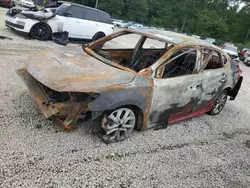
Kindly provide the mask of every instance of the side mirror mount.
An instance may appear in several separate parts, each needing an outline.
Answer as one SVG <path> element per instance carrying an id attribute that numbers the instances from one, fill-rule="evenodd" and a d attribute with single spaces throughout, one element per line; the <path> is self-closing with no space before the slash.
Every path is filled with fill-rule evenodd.
<path id="1" fill-rule="evenodd" d="M 67 17 L 71 17 L 72 15 L 72 13 L 70 12 L 67 12 L 63 13 L 63 16 Z"/>

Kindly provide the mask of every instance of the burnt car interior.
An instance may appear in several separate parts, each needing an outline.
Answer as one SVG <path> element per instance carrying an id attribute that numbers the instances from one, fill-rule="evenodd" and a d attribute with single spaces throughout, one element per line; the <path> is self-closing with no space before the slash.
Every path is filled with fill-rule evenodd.
<path id="1" fill-rule="evenodd" d="M 205 68 L 205 70 L 210 69 L 216 69 L 221 68 L 223 67 L 223 63 L 222 62 L 219 54 L 218 53 L 218 52 L 213 51 L 211 56 Z"/>
<path id="2" fill-rule="evenodd" d="M 194 72 L 197 60 L 197 50 L 193 49 L 184 49 L 180 51 L 179 51 L 172 55 L 170 62 L 168 62 L 165 66 L 163 73 L 162 78 L 169 78 L 177 76 L 181 76 L 191 74 Z"/>
<path id="3" fill-rule="evenodd" d="M 132 33 L 128 33 L 130 34 L 126 34 L 112 38 L 111 39 L 95 45 L 93 49 L 96 53 L 105 58 L 113 62 L 126 67 L 132 69 L 137 72 L 143 69 L 147 68 L 153 64 L 166 52 L 171 48 L 171 44 L 170 44 L 141 35 Z"/>
<path id="4" fill-rule="evenodd" d="M 156 77 L 159 78 L 172 78 L 172 77 L 188 75 L 194 73 L 196 67 L 196 63 L 199 59 L 197 53 L 199 50 L 194 49 L 190 48 L 186 48 L 179 51 L 175 53 L 169 58 L 170 60 L 165 64 L 159 68 Z M 222 68 L 224 63 L 225 65 L 227 63 L 225 56 L 223 61 L 220 59 L 222 58 L 220 53 L 207 49 L 205 49 L 201 51 L 203 54 L 204 70 L 208 70 Z"/>

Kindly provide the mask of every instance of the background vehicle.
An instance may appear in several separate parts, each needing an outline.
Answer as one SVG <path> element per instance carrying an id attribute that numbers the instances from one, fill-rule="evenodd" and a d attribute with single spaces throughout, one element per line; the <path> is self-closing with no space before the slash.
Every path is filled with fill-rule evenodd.
<path id="1" fill-rule="evenodd" d="M 215 39 L 211 38 L 207 38 L 204 40 L 209 41 L 214 44 L 216 41 Z"/>
<path id="2" fill-rule="evenodd" d="M 250 66 L 250 53 L 249 53 L 245 55 L 244 62 L 247 66 Z"/>
<path id="3" fill-rule="evenodd" d="M 245 58 L 250 54 L 250 48 L 244 48 L 239 52 L 239 56 L 240 60 L 244 62 Z"/>
<path id="4" fill-rule="evenodd" d="M 33 1 L 34 0 L 19 0 L 19 5 L 23 7 L 31 8 L 35 7 L 35 5 Z"/>
<path id="5" fill-rule="evenodd" d="M 11 0 L 0 0 L 0 6 L 8 8 L 11 8 L 15 6 L 15 2 Z"/>
<path id="6" fill-rule="evenodd" d="M 114 25 L 115 26 L 120 28 L 124 28 L 126 26 L 126 22 L 125 22 L 121 20 L 113 19 L 112 22 Z"/>
<path id="7" fill-rule="evenodd" d="M 41 10 L 36 12 L 30 11 L 21 11 L 18 15 L 14 16 L 9 13 L 12 11 L 7 12 L 5 23 L 7 26 L 21 32 L 29 33 L 31 37 L 40 40 L 46 40 L 50 38 L 53 32 L 67 31 L 69 33 L 69 37 L 72 38 L 96 40 L 109 34 L 113 33 L 114 28 L 111 22 L 111 19 L 109 14 L 100 10 L 73 3 L 65 3 L 56 9 L 55 15 L 54 17 L 52 13 L 45 10 Z M 40 21 L 38 20 L 47 20 L 45 21 Z"/>
<path id="8" fill-rule="evenodd" d="M 237 47 L 230 45 L 223 45 L 222 50 L 226 53 L 234 60 L 239 61 L 238 52 Z"/>
<path id="9" fill-rule="evenodd" d="M 201 37 L 197 35 L 190 35 L 195 38 L 200 39 Z"/>
<path id="10" fill-rule="evenodd" d="M 223 47 L 226 46 L 235 47 L 234 43 L 228 42 L 226 42 L 222 44 L 221 47 L 221 48 L 225 48 Z"/>
<path id="11" fill-rule="evenodd" d="M 80 116 L 90 112 L 93 119 L 99 118 L 103 132 L 103 140 L 108 143 L 120 141 L 129 137 L 134 129 L 145 129 L 155 126 L 160 126 L 180 121 L 208 112 L 212 115 L 218 115 L 224 107 L 229 95 L 231 100 L 235 99 L 241 86 L 242 78 L 240 74 L 239 64 L 235 64 L 226 53 L 214 45 L 201 41 L 198 45 L 196 39 L 176 33 L 156 30 L 123 30 L 105 38 L 79 48 L 62 48 L 43 52 L 30 59 L 26 64 L 26 68 L 17 70 L 18 73 L 30 90 L 46 118 L 56 118 L 66 128 L 70 128 L 70 124 L 74 124 Z"/>
<path id="12" fill-rule="evenodd" d="M 130 29 L 142 28 L 145 27 L 141 24 L 136 23 L 134 24 L 133 24 L 127 27 Z"/>

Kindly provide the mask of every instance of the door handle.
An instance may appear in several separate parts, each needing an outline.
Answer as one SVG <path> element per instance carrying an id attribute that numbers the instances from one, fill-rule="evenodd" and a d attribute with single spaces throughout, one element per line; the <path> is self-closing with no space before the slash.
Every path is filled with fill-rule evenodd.
<path id="1" fill-rule="evenodd" d="M 78 20 L 75 22 L 80 23 L 82 22 Z"/>
<path id="2" fill-rule="evenodd" d="M 224 73 L 222 75 L 222 79 L 221 77 L 220 82 L 225 82 L 227 79 L 227 75 L 228 74 Z"/>

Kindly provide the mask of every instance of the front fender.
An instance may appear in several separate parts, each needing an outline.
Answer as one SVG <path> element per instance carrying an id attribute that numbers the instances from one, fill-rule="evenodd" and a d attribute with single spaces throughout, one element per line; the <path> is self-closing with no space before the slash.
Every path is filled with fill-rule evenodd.
<path id="1" fill-rule="evenodd" d="M 147 108 L 147 106 L 146 97 L 141 93 L 140 93 L 139 89 L 135 88 L 130 88 L 128 89 L 116 90 L 104 92 L 105 93 L 100 94 L 100 96 L 90 103 L 89 104 L 88 106 L 91 111 L 103 111 L 115 109 L 122 106 L 129 105 L 135 105 L 141 109 L 143 110 Z"/>
<path id="2" fill-rule="evenodd" d="M 134 105 L 138 107 L 143 111 L 147 111 L 151 102 L 152 88 L 152 84 L 142 75 L 137 75 L 133 81 L 132 83 L 126 84 L 111 87 L 104 91 L 100 92 L 100 96 L 90 103 L 89 104 L 88 106 L 91 111 L 103 111 L 115 109 L 122 106 L 129 105 Z"/>

